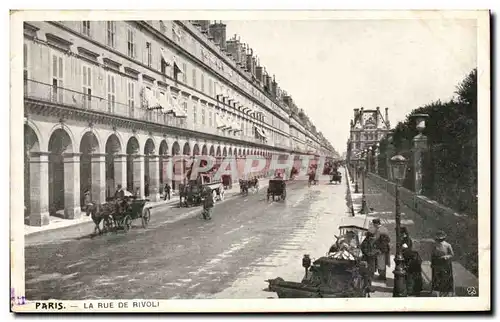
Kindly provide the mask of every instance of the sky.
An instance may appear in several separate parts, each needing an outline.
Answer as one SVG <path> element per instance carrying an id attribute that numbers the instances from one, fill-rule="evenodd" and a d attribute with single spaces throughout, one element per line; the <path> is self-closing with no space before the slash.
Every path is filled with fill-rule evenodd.
<path id="1" fill-rule="evenodd" d="M 237 34 L 242 42 L 249 44 L 269 73 L 275 76 L 279 86 L 290 94 L 298 107 L 303 109 L 313 122 L 341 155 L 345 150 L 354 108 L 375 109 L 378 105 L 383 113 L 387 106 L 392 128 L 415 108 L 437 100 L 445 101 L 453 98 L 457 84 L 477 65 L 477 33 L 475 20 L 455 19 L 420 20 L 333 20 L 223 21 L 227 26 L 227 39 Z"/>

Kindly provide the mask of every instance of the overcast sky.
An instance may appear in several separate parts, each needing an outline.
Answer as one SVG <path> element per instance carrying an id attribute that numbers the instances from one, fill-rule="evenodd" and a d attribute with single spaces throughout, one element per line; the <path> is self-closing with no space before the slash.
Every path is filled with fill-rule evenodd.
<path id="1" fill-rule="evenodd" d="M 340 153 L 345 152 L 349 131 L 349 123 L 355 108 L 373 109 L 380 105 L 382 111 L 388 106 L 391 126 L 395 126 L 400 121 L 413 109 L 436 100 L 447 100 L 454 96 L 455 87 L 476 65 L 476 22 L 472 20 L 421 20 L 377 20 L 269 21 L 224 21 L 227 25 L 227 39 L 238 33 L 242 42 L 248 43 L 270 74 L 275 74 L 279 86 L 290 94 L 299 108 L 303 108 L 316 126 Z"/>

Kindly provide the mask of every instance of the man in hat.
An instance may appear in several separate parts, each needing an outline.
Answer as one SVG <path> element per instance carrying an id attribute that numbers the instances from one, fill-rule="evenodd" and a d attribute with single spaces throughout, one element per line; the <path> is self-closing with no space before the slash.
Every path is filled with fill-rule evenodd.
<path id="1" fill-rule="evenodd" d="M 438 231 L 435 238 L 435 242 L 431 257 L 432 279 L 432 290 L 438 292 L 438 297 L 448 297 L 454 295 L 454 282 L 452 264 L 452 260 L 454 253 L 451 245 L 447 242 L 445 240 L 447 236 L 443 231 Z"/>
<path id="2" fill-rule="evenodd" d="M 380 219 L 377 218 L 372 221 L 374 227 L 375 243 L 376 247 L 380 252 L 377 256 L 377 268 L 379 276 L 378 277 L 379 280 L 386 281 L 386 267 L 390 267 L 390 240 L 389 233 L 386 227 L 382 226 Z"/>
<path id="3" fill-rule="evenodd" d="M 376 242 L 375 235 L 372 231 L 366 231 L 366 237 L 361 244 L 360 247 L 363 256 L 362 260 L 367 263 L 366 267 L 366 271 L 364 275 L 365 286 L 367 287 L 367 291 L 371 293 L 372 282 L 373 276 L 376 270 L 377 256 L 381 253 L 376 247 L 375 240 Z"/>

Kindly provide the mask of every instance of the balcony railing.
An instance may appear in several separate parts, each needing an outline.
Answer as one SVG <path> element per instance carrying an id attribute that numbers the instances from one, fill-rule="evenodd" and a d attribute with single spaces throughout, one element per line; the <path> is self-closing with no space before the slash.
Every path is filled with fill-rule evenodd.
<path id="1" fill-rule="evenodd" d="M 113 96 L 109 95 L 107 99 L 93 95 L 89 95 L 61 87 L 54 86 L 49 84 L 39 82 L 32 80 L 25 80 L 25 97 L 48 102 L 56 103 L 81 109 L 94 111 L 112 115 L 125 117 L 181 128 L 187 128 L 186 119 L 176 118 L 172 115 L 162 113 L 161 111 L 144 109 L 139 107 L 140 101 L 132 103 L 130 105 L 117 102 Z"/>
<path id="2" fill-rule="evenodd" d="M 180 128 L 190 129 L 195 131 L 237 139 L 259 144 L 263 144 L 263 141 L 252 136 L 243 135 L 243 132 L 237 132 L 235 136 L 234 131 L 222 130 L 198 124 L 187 125 L 186 118 L 177 118 L 170 114 L 165 114 L 157 110 L 150 110 L 140 107 L 140 100 L 137 98 L 133 105 L 129 105 L 118 102 L 111 97 L 108 99 L 92 95 L 87 95 L 83 93 L 61 87 L 54 86 L 25 78 L 24 94 L 26 98 L 34 99 L 73 107 L 78 109 L 95 111 L 115 116 L 119 116 Z M 268 142 L 269 146 L 273 144 Z"/>

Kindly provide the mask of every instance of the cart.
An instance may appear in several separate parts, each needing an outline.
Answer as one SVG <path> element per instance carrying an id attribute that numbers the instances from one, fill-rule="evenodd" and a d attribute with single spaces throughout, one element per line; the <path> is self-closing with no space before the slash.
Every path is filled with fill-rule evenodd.
<path id="1" fill-rule="evenodd" d="M 286 198 L 286 183 L 284 180 L 280 179 L 273 179 L 269 180 L 269 185 L 267 191 L 267 201 L 269 201 L 271 196 L 272 196 L 272 200 L 275 201 L 275 197 L 278 196 L 281 200 L 285 200 Z"/>

